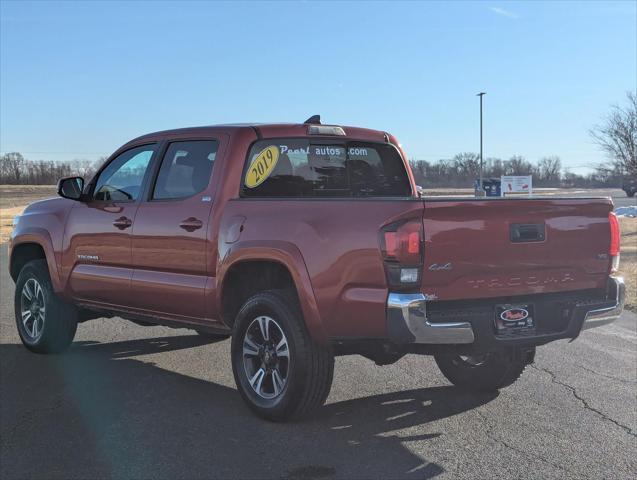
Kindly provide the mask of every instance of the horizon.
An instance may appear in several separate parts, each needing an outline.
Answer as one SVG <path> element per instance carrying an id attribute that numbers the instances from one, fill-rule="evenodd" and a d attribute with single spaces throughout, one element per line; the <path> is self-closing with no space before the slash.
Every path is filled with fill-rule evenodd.
<path id="1" fill-rule="evenodd" d="M 559 156 L 564 167 L 580 175 L 609 160 L 588 136 L 588 130 L 604 120 L 613 104 L 625 105 L 626 91 L 637 90 L 637 7 L 635 2 L 532 3 L 494 2 L 420 3 L 398 2 L 349 3 L 151 2 L 129 3 L 5 2 L 0 3 L 0 153 L 17 152 L 30 160 L 96 160 L 141 134 L 172 128 L 248 121 L 301 123 L 312 114 L 321 114 L 323 123 L 366 127 L 389 131 L 403 144 L 409 159 L 432 161 L 451 158 L 461 152 L 479 152 L 479 102 L 476 93 L 484 90 L 484 158 L 506 159 L 519 154 L 535 164 L 541 157 Z"/>

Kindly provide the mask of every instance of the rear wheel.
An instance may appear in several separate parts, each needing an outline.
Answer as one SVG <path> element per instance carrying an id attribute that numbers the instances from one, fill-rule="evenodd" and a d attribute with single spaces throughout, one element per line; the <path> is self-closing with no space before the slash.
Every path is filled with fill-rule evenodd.
<path id="1" fill-rule="evenodd" d="M 54 292 L 52 288 L 46 261 L 42 260 L 35 260 L 26 264 L 17 278 L 14 303 L 16 324 L 22 343 L 30 350 L 37 353 L 57 353 L 63 351 L 71 344 L 77 329 L 77 310 L 72 306 L 61 300 Z"/>
<path id="2" fill-rule="evenodd" d="M 527 365 L 533 361 L 535 349 L 522 349 L 505 350 L 469 356 L 453 354 L 441 354 L 435 355 L 436 362 L 442 373 L 450 382 L 459 387 L 467 390 L 488 392 L 495 391 L 513 384 L 521 375 Z"/>
<path id="3" fill-rule="evenodd" d="M 297 419 L 307 415 L 323 404 L 329 393 L 332 381 L 334 361 L 333 355 L 328 349 L 313 342 L 305 326 L 302 314 L 295 295 L 289 291 L 271 290 L 256 294 L 248 299 L 237 315 L 232 338 L 232 365 L 236 384 L 243 399 L 256 414 L 269 420 L 279 421 L 289 419 Z"/>

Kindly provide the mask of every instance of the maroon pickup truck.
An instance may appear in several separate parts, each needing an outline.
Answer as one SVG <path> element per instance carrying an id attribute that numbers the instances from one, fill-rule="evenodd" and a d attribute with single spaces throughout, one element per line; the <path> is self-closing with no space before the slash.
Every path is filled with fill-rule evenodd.
<path id="1" fill-rule="evenodd" d="M 72 342 L 78 323 L 95 318 L 119 316 L 140 324 L 190 328 L 212 338 L 232 337 L 232 367 L 240 395 L 257 414 L 270 419 L 299 418 L 324 402 L 330 390 L 335 355 L 360 354 L 382 365 L 393 363 L 407 353 L 433 355 L 443 374 L 454 384 L 464 389 L 493 390 L 512 384 L 534 358 L 536 346 L 560 339 L 575 339 L 583 329 L 609 323 L 623 310 L 624 282 L 614 275 L 619 261 L 619 229 L 610 198 L 428 198 L 419 196 L 404 152 L 394 136 L 382 131 L 321 124 L 316 115 L 303 124 L 225 125 L 165 131 L 136 138 L 116 151 L 88 184 L 78 177 L 61 179 L 58 188 L 59 198 L 32 203 L 16 221 L 10 244 L 10 274 L 16 283 L 15 306 L 16 324 L 23 343 L 30 351 L 46 353 L 63 351 Z"/>

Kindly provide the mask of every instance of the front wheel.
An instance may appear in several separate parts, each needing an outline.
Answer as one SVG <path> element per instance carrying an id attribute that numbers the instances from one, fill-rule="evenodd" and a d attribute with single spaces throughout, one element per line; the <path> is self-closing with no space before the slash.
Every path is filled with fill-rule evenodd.
<path id="1" fill-rule="evenodd" d="M 443 375 L 452 383 L 460 388 L 473 391 L 490 392 L 495 391 L 513 384 L 522 374 L 526 366 L 534 360 L 535 348 L 525 349 L 518 349 L 498 351 L 469 356 L 453 354 L 439 354 L 435 355 L 436 362 Z"/>
<path id="2" fill-rule="evenodd" d="M 629 191 L 626 191 L 627 196 L 631 198 L 634 197 L 634 196 L 636 192 L 631 190 L 627 190 Z"/>
<path id="3" fill-rule="evenodd" d="M 300 418 L 309 414 L 323 404 L 329 393 L 333 377 L 334 357 L 328 348 L 319 345 L 312 340 L 305 326 L 301 310 L 294 292 L 271 290 L 253 295 L 241 308 L 236 318 L 232 340 L 232 366 L 236 384 L 243 399 L 256 414 L 269 420 L 277 421 Z"/>
<path id="4" fill-rule="evenodd" d="M 17 279 L 14 304 L 17 329 L 22 342 L 28 350 L 38 353 L 57 353 L 63 351 L 71 344 L 77 329 L 77 310 L 72 306 L 67 304 L 56 295 L 52 288 L 46 260 L 35 260 L 26 264 L 22 269 Z"/>

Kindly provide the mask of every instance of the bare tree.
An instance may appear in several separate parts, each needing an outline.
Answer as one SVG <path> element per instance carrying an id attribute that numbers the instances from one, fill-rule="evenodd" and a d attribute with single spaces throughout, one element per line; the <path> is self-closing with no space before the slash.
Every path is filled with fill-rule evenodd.
<path id="1" fill-rule="evenodd" d="M 562 167 L 560 158 L 556 156 L 548 156 L 540 159 L 537 166 L 538 177 L 548 185 L 558 185 L 561 178 Z"/>
<path id="2" fill-rule="evenodd" d="M 15 181 L 10 183 L 20 183 L 20 181 L 24 171 L 25 159 L 19 152 L 11 152 L 5 154 L 0 157 L 0 174 L 3 179 L 15 179 Z M 10 182 L 3 181 L 3 183 L 8 183 Z"/>
<path id="3" fill-rule="evenodd" d="M 429 166 L 428 162 L 424 161 L 410 160 L 409 162 L 416 184 L 420 185 L 426 177 L 427 170 Z"/>
<path id="4" fill-rule="evenodd" d="M 526 158 L 519 155 L 514 155 L 506 162 L 505 171 L 506 175 L 527 175 L 532 174 L 534 169 L 532 164 L 524 159 Z"/>
<path id="5" fill-rule="evenodd" d="M 456 170 L 458 175 L 462 178 L 473 179 L 479 172 L 480 161 L 478 154 L 468 152 L 456 154 L 453 158 L 452 163 Z"/>
<path id="6" fill-rule="evenodd" d="M 589 131 L 592 138 L 609 156 L 618 168 L 631 175 L 637 175 L 637 94 L 628 91 L 627 95 L 628 101 L 628 105 L 623 108 L 617 105 L 612 106 L 611 111 L 603 124 L 596 126 Z"/>
<path id="7" fill-rule="evenodd" d="M 505 162 L 498 158 L 487 158 L 485 162 L 485 173 L 484 171 L 485 176 L 498 178 L 505 174 L 506 169 L 505 168 Z"/>

